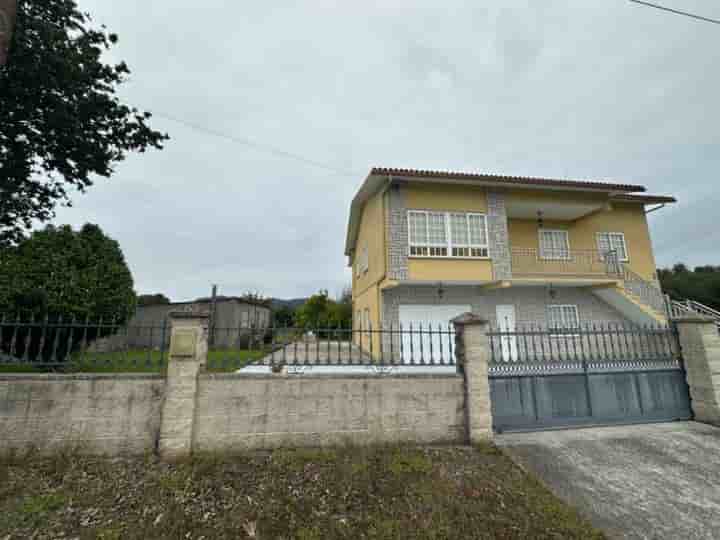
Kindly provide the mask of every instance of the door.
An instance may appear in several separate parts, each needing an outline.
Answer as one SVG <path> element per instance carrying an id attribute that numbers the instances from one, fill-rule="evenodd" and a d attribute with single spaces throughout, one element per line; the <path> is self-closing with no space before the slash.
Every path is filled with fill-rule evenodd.
<path id="1" fill-rule="evenodd" d="M 516 328 L 516 314 L 514 305 L 496 305 L 496 317 L 498 330 L 501 332 L 515 332 Z M 517 345 L 517 336 L 501 336 L 501 351 L 503 361 L 517 361 L 518 354 Z"/>
<path id="2" fill-rule="evenodd" d="M 399 305 L 400 322 L 402 326 L 402 336 L 401 351 L 404 364 L 449 364 L 454 355 L 454 340 L 448 331 L 450 327 L 452 319 L 463 313 L 472 311 L 470 305 Z"/>

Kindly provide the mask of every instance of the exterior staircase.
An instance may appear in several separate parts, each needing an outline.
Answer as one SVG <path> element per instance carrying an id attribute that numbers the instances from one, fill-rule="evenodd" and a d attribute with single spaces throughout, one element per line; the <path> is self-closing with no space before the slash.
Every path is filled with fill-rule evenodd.
<path id="1" fill-rule="evenodd" d="M 666 302 L 670 317 L 675 318 L 681 318 L 691 316 L 704 316 L 713 319 L 720 332 L 720 311 L 716 310 L 696 301 L 688 299 L 680 301 L 671 299 L 669 296 L 666 296 Z"/>
<path id="2" fill-rule="evenodd" d="M 613 287 L 596 288 L 593 292 L 607 303 L 614 307 L 635 323 L 643 325 L 650 324 L 665 324 L 668 319 L 668 313 L 665 296 L 658 283 L 647 280 L 633 271 L 625 264 L 618 262 L 613 262 L 612 274 L 618 278 L 618 284 Z"/>

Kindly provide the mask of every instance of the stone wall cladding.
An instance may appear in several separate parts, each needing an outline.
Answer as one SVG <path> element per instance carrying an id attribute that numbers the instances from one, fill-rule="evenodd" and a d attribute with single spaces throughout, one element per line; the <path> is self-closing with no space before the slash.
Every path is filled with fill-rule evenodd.
<path id="1" fill-rule="evenodd" d="M 126 454 L 141 454 L 154 451 L 160 428 L 160 415 L 166 381 L 159 375 L 8 375 L 0 375 L 0 454 L 36 450 L 42 453 L 64 450 L 73 450 L 89 454 L 121 455 Z"/>
<path id="2" fill-rule="evenodd" d="M 504 193 L 492 191 L 487 192 L 488 214 L 489 254 L 492 260 L 493 274 L 495 280 L 506 280 L 512 277 L 510 246 Z"/>
<path id="3" fill-rule="evenodd" d="M 388 277 L 395 280 L 408 280 L 408 232 L 407 211 L 403 184 L 393 183 L 388 191 L 388 211 L 386 215 L 386 228 L 388 240 L 388 258 L 389 262 Z"/>
<path id="4" fill-rule="evenodd" d="M 465 437 L 463 379 L 458 375 L 434 376 L 312 376 L 246 376 L 234 375 L 200 375 L 193 449 L 197 451 L 238 451 L 246 449 L 265 449 L 286 446 L 318 446 L 349 443 L 362 444 L 408 441 L 423 443 L 462 443 Z"/>
<path id="5" fill-rule="evenodd" d="M 396 327 L 399 323 L 399 305 L 404 304 L 419 304 L 438 305 L 469 304 L 473 312 L 489 320 L 492 325 L 496 325 L 496 306 L 500 304 L 510 304 L 515 306 L 517 323 L 521 325 L 526 324 L 547 325 L 547 306 L 553 304 L 572 304 L 578 306 L 581 323 L 623 323 L 628 322 L 621 313 L 586 289 L 570 287 L 555 287 L 555 298 L 550 298 L 547 287 L 515 287 L 491 290 L 486 290 L 473 286 L 446 286 L 441 299 L 438 295 L 437 287 L 405 285 L 383 291 L 383 315 L 386 326 L 391 323 Z"/>
<path id="6" fill-rule="evenodd" d="M 713 321 L 681 320 L 676 320 L 684 363 L 694 417 L 698 421 L 720 426 L 720 336 Z"/>

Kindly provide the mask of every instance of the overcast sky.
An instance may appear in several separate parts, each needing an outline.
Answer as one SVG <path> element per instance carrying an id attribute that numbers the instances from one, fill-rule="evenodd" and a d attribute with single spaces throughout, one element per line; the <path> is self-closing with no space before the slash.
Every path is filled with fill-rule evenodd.
<path id="1" fill-rule="evenodd" d="M 618 0 L 468 1 L 278 2 L 79 0 L 80 7 L 121 37 L 111 59 L 127 60 L 133 75 L 121 92 L 127 102 L 155 113 L 153 126 L 172 135 L 164 151 L 130 156 L 110 181 L 100 180 L 69 209 L 59 209 L 56 223 L 96 222 L 121 244 L 141 293 L 163 292 L 176 301 L 206 295 L 214 282 L 225 295 L 253 290 L 277 297 L 305 296 L 325 287 L 335 294 L 350 278 L 342 255 L 349 202 L 371 166 L 430 168 L 555 177 L 603 179 L 645 184 L 652 193 L 677 195 L 679 204 L 650 215 L 658 263 L 720 264 L 720 184 L 720 106 L 720 27 Z M 324 169 L 183 125 L 168 117 L 325 164 Z M 707 0 L 661 0 L 667 5 L 720 19 L 720 3 Z"/>

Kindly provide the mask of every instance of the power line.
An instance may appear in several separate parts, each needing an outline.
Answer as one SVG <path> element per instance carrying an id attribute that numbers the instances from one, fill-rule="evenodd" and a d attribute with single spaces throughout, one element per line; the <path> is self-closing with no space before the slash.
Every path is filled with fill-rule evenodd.
<path id="1" fill-rule="evenodd" d="M 171 121 L 210 135 L 221 138 L 246 146 L 250 147 L 282 157 L 304 163 L 308 165 L 327 170 L 343 176 L 349 176 L 356 177 L 362 174 L 340 169 L 335 167 L 273 146 L 258 142 L 242 137 L 229 134 L 197 124 L 160 112 L 153 111 L 153 115 L 164 118 Z"/>
<path id="2" fill-rule="evenodd" d="M 712 23 L 716 24 L 720 24 L 720 20 L 706 17 L 687 12 L 674 9 L 644 1 L 640 0 L 628 0 L 631 2 L 643 5 L 649 7 L 680 15 L 703 21 Z"/>

